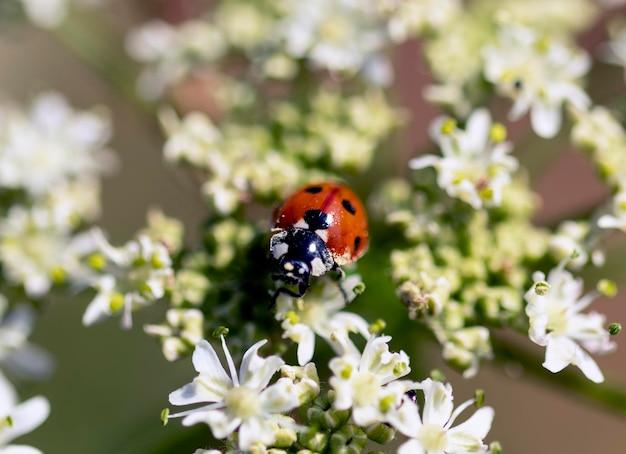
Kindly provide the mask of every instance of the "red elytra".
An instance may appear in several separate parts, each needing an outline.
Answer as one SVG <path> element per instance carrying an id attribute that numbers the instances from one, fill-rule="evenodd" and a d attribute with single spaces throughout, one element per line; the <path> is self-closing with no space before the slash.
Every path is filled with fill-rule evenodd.
<path id="1" fill-rule="evenodd" d="M 274 230 L 286 230 L 296 228 L 311 230 L 321 237 L 335 262 L 339 267 L 354 262 L 364 254 L 368 247 L 369 237 L 366 211 L 359 197 L 349 188 L 343 184 L 332 182 L 324 182 L 304 186 L 292 194 L 276 212 L 274 219 Z M 319 223 L 319 216 L 312 216 L 312 213 L 324 213 L 324 222 Z"/>

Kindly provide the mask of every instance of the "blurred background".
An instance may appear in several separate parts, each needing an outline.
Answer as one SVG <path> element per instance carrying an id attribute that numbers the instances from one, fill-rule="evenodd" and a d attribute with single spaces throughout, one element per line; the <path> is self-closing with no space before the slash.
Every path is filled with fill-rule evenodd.
<path id="1" fill-rule="evenodd" d="M 27 24 L 3 26 L 0 33 L 0 99 L 26 103 L 42 90 L 51 89 L 62 92 L 77 109 L 102 104 L 111 111 L 115 133 L 110 144 L 119 159 L 119 170 L 104 180 L 102 217 L 99 224 L 108 232 L 113 244 L 121 244 L 145 224 L 145 212 L 154 205 L 184 222 L 190 241 L 206 211 L 195 181 L 185 172 L 165 164 L 161 158 L 162 136 L 154 116 L 148 115 L 129 98 L 139 66 L 123 55 L 123 36 L 128 27 L 156 16 L 175 23 L 202 10 L 208 2 L 189 0 L 111 0 L 96 12 L 79 12 L 72 20 L 78 22 L 71 30 L 45 31 Z M 80 322 L 89 296 L 78 295 L 74 298 L 58 298 L 46 308 L 36 327 L 31 341 L 47 349 L 56 358 L 56 371 L 48 382 L 30 383 L 22 391 L 24 397 L 41 393 L 50 399 L 53 413 L 41 428 L 17 441 L 36 446 L 46 453 L 135 454 L 167 451 L 168 443 L 192 429 L 200 441 L 210 433 L 205 426 L 187 430 L 174 420 L 162 428 L 158 415 L 167 405 L 168 393 L 184 384 L 195 375 L 189 358 L 169 364 L 163 357 L 157 341 L 143 334 L 141 325 L 163 319 L 158 305 L 135 316 L 134 330 L 122 331 L 116 318 L 86 329 Z M 496 420 L 487 441 L 499 440 L 507 454 L 546 453 L 585 453 L 624 454 L 626 443 L 626 419 L 621 415 L 550 384 L 549 377 L 530 376 L 514 364 L 485 364 L 476 378 L 465 380 L 442 363 L 438 346 L 419 350 L 425 364 L 442 369 L 453 385 L 458 403 L 472 396 L 476 388 L 487 390 L 487 403 L 496 408 Z M 545 151 L 532 184 L 543 200 L 536 221 L 543 224 L 602 200 L 607 196 L 585 157 L 575 150 L 564 150 L 562 138 L 541 141 Z M 391 171 L 407 175 L 406 162 L 419 150 L 433 148 L 425 130 L 438 111 L 423 101 L 420 91 L 431 81 L 421 59 L 419 42 L 411 41 L 396 49 L 393 58 L 397 76 L 396 100 L 410 111 L 411 119 L 389 157 Z M 407 318 L 376 259 L 367 255 L 358 263 L 368 287 L 363 303 L 374 317 L 382 306 L 391 326 Z M 119 53 L 116 60 L 129 62 L 122 69 L 111 65 L 106 76 L 80 58 L 73 47 L 95 39 L 97 46 Z M 621 68 L 600 65 L 590 78 L 590 90 L 624 95 L 624 82 Z M 626 383 L 626 349 L 618 336 L 618 351 L 598 361 L 610 384 Z M 598 310 L 607 314 L 608 322 L 626 321 L 626 290 L 622 289 L 615 299 L 595 302 Z M 603 19 L 579 41 L 590 52 L 605 39 Z M 543 350 L 516 334 L 504 333 L 540 359 Z M 626 289 L 626 261 L 622 267 L 609 256 L 608 265 L 616 267 L 616 283 Z M 513 140 L 522 136 L 529 126 L 521 120 L 510 131 Z M 110 83 L 111 79 L 129 77 L 126 93 Z M 615 252 L 626 248 L 624 234 L 614 234 Z M 202 443 L 191 443 L 188 453 Z M 420 357 L 411 356 L 414 363 L 420 363 Z"/>

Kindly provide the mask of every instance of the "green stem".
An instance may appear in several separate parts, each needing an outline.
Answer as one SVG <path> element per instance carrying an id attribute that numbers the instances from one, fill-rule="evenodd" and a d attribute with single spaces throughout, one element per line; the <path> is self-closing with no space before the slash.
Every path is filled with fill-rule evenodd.
<path id="1" fill-rule="evenodd" d="M 507 340 L 499 336 L 492 336 L 492 343 L 496 360 L 503 363 L 513 360 L 520 364 L 526 373 L 551 385 L 561 391 L 567 390 L 595 404 L 617 412 L 623 416 L 626 415 L 626 384 L 610 381 L 600 384 L 594 384 L 582 375 L 580 371 L 572 367 L 558 373 L 553 374 L 541 366 L 543 359 L 535 355 Z"/>

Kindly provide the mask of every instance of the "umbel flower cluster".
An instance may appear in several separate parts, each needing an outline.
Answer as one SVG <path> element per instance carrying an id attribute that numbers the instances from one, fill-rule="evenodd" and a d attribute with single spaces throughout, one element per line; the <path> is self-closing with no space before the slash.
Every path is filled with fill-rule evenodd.
<path id="1" fill-rule="evenodd" d="M 483 390 L 461 403 L 455 402 L 451 382 L 477 376 L 484 361 L 516 361 L 548 380 L 559 380 L 567 367 L 599 387 L 606 379 L 595 357 L 615 351 L 613 337 L 622 327 L 595 310 L 597 297 L 615 297 L 617 272 L 603 265 L 612 259 L 608 238 L 616 231 L 626 232 L 626 132 L 619 103 L 586 89 L 590 70 L 603 62 L 626 67 L 626 29 L 620 21 L 597 22 L 620 1 L 546 0 L 217 0 L 211 9 L 174 22 L 158 17 L 133 26 L 125 35 L 118 63 L 138 66 L 133 94 L 121 92 L 160 124 L 163 160 L 191 174 L 207 211 L 198 228 L 155 209 L 148 211 L 145 226 L 123 244 L 114 244 L 98 223 L 101 179 L 118 168 L 117 156 L 107 148 L 113 132 L 110 110 L 102 106 L 77 110 L 58 91 L 39 92 L 27 106 L 5 101 L 0 108 L 0 453 L 39 453 L 39 449 L 10 443 L 43 423 L 51 409 L 46 397 L 20 398 L 22 381 L 45 378 L 52 373 L 52 356 L 27 340 L 43 307 L 86 295 L 82 324 L 88 326 L 117 319 L 122 329 L 137 329 L 136 311 L 155 311 L 163 320 L 139 327 L 159 345 L 165 360 L 190 362 L 188 384 L 172 383 L 163 423 L 208 426 L 211 434 L 194 453 L 330 453 L 397 452 L 401 454 L 500 453 L 500 442 L 488 440 L 498 401 L 486 403 Z M 349 183 L 369 207 L 370 250 L 364 258 L 343 268 L 337 280 L 329 273 L 312 279 L 304 294 L 277 291 L 276 272 L 269 251 L 272 211 L 303 184 L 325 182 Z M 606 200 L 546 225 L 534 222 L 540 202 L 531 185 L 543 152 L 560 140 L 584 155 L 607 190 Z M 400 66 L 393 56 L 425 61 L 431 82 L 422 92 L 410 91 L 439 110 L 428 126 L 429 150 L 410 151 L 393 135 L 409 130 L 416 120 L 397 98 Z M 81 6 L 111 7 L 106 0 L 11 0 L 0 6 L 11 12 L 12 26 L 36 26 L 62 37 L 90 12 Z M 584 49 L 575 38 L 586 29 L 607 25 L 607 41 L 595 49 Z M 529 352 L 541 351 L 542 358 L 514 357 L 503 331 L 522 333 Z M 447 378 L 428 363 L 424 345 L 435 345 L 451 371 Z M 71 48 L 89 64 L 94 60 L 78 46 Z M 406 52 L 418 41 L 421 55 Z"/>

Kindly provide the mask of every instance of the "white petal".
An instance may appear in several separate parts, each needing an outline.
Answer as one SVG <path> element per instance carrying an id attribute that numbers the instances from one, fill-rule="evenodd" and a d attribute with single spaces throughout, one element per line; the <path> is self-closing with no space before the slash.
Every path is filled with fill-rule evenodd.
<path id="1" fill-rule="evenodd" d="M 13 422 L 12 426 L 4 428 L 1 433 L 0 445 L 20 436 L 30 432 L 42 424 L 47 418 L 50 412 L 50 406 L 48 400 L 41 396 L 36 396 L 16 406 L 10 414 Z"/>
<path id="2" fill-rule="evenodd" d="M 416 437 L 422 425 L 417 405 L 407 398 L 404 398 L 403 402 L 395 412 L 391 412 L 386 415 L 386 421 L 406 436 L 412 437 Z"/>
<path id="3" fill-rule="evenodd" d="M 397 454 L 425 454 L 424 449 L 418 441 L 414 439 L 410 439 L 398 448 Z"/>
<path id="4" fill-rule="evenodd" d="M 217 381 L 224 382 L 226 381 L 231 382 L 230 378 L 224 369 L 215 350 L 209 342 L 205 340 L 203 340 L 196 345 L 192 358 L 192 360 L 195 370 L 200 374 L 207 377 L 214 377 Z"/>
<path id="5" fill-rule="evenodd" d="M 222 410 L 208 410 L 195 412 L 186 417 L 182 421 L 183 425 L 188 426 L 200 423 L 204 423 L 208 424 L 214 437 L 221 439 L 226 438 L 240 426 L 241 422 L 241 418 L 236 418 Z"/>
<path id="6" fill-rule="evenodd" d="M 463 148 L 466 150 L 479 151 L 485 149 L 487 140 L 489 137 L 489 130 L 491 123 L 491 117 L 489 111 L 485 108 L 480 108 L 475 110 L 469 118 L 466 125 L 464 137 L 466 141 Z"/>
<path id="7" fill-rule="evenodd" d="M 586 377 L 595 383 L 601 383 L 604 381 L 604 377 L 599 367 L 592 357 L 584 351 L 581 347 L 577 346 L 575 363 L 580 369 Z"/>
<path id="8" fill-rule="evenodd" d="M 300 340 L 298 344 L 297 355 L 298 363 L 301 367 L 310 362 L 313 357 L 315 346 L 315 335 L 311 329 L 305 329 L 301 331 Z"/>
<path id="9" fill-rule="evenodd" d="M 452 428 L 448 431 L 449 443 L 460 449 L 460 451 L 474 452 L 478 447 L 482 446 L 482 440 L 490 430 L 495 413 L 492 407 L 482 407 L 475 412 L 470 418 L 457 426 Z"/>
<path id="10" fill-rule="evenodd" d="M 575 360 L 576 349 L 578 348 L 577 344 L 569 338 L 562 336 L 555 336 L 549 335 L 546 350 L 545 360 L 543 364 L 544 367 L 554 373 L 561 371 Z"/>
<path id="11" fill-rule="evenodd" d="M 268 341 L 263 340 L 258 342 L 248 349 L 244 355 L 240 370 L 240 374 L 241 384 L 256 389 L 262 389 L 266 387 L 271 378 L 280 367 L 284 365 L 284 361 L 279 357 L 274 355 L 266 358 L 261 358 L 257 353 L 260 348 Z"/>
<path id="12" fill-rule="evenodd" d="M 251 448 L 253 443 L 258 442 L 266 446 L 274 443 L 275 439 L 273 428 L 267 421 L 259 418 L 252 418 L 243 422 L 238 432 L 239 443 L 239 448 L 242 450 L 247 451 Z"/>
<path id="13" fill-rule="evenodd" d="M 274 384 L 262 391 L 260 395 L 261 405 L 264 412 L 271 413 L 283 413 L 291 410 L 299 405 L 298 395 L 295 387 L 292 381 L 287 378 L 281 378 Z"/>
<path id="14" fill-rule="evenodd" d="M 431 166 L 436 166 L 440 162 L 441 158 L 437 156 L 433 155 L 427 155 L 415 158 L 414 158 L 409 161 L 409 167 L 412 169 L 420 169 Z"/>
<path id="15" fill-rule="evenodd" d="M 448 422 L 452 413 L 453 405 L 452 390 L 450 386 L 442 383 L 426 379 L 423 383 L 423 387 L 425 398 L 423 413 L 423 420 L 424 424 L 436 424 L 442 427 Z"/>
<path id="16" fill-rule="evenodd" d="M 30 446 L 22 445 L 12 445 L 0 450 L 0 454 L 44 454 L 40 450 Z"/>
<path id="17" fill-rule="evenodd" d="M 0 372 L 0 418 L 4 417 L 9 414 L 9 411 L 14 408 L 18 401 L 18 397 L 16 392 L 12 384 L 6 379 L 4 375 Z"/>
<path id="18" fill-rule="evenodd" d="M 555 136 L 561 126 L 562 119 L 561 106 L 555 106 L 542 103 L 535 103 L 532 108 L 531 113 L 531 125 L 536 134 L 544 138 L 551 138 Z"/>

